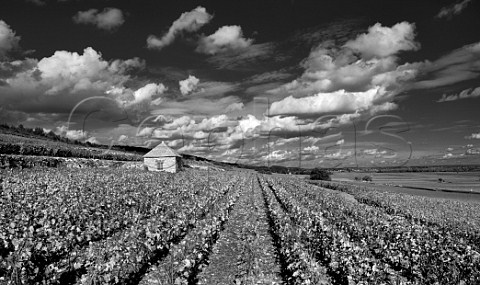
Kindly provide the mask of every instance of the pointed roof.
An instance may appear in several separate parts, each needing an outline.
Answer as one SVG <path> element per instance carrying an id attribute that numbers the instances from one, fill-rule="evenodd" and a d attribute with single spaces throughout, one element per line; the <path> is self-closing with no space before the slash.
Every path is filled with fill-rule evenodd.
<path id="1" fill-rule="evenodd" d="M 171 157 L 175 156 L 178 157 L 182 157 L 177 152 L 169 147 L 162 141 L 162 143 L 158 145 L 142 157 Z"/>

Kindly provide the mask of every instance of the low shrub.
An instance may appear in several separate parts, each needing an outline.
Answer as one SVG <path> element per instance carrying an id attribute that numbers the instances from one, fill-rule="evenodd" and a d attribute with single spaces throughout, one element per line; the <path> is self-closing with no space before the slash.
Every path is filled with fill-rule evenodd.
<path id="1" fill-rule="evenodd" d="M 370 175 L 366 175 L 362 177 L 362 181 L 370 182 L 374 180 L 373 179 Z"/>
<path id="2" fill-rule="evenodd" d="M 331 173 L 326 170 L 318 168 L 315 168 L 311 171 L 310 176 L 310 180 L 322 180 L 331 181 L 331 176 L 330 178 Z"/>

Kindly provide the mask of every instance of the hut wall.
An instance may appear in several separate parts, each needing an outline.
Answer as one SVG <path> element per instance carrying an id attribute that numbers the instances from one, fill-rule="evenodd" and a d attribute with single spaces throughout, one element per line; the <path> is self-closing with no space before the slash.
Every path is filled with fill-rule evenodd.
<path id="1" fill-rule="evenodd" d="M 177 171 L 177 161 L 176 157 L 160 157 L 158 158 L 144 158 L 144 165 L 146 165 L 150 171 L 162 171 L 171 172 L 173 173 Z"/>

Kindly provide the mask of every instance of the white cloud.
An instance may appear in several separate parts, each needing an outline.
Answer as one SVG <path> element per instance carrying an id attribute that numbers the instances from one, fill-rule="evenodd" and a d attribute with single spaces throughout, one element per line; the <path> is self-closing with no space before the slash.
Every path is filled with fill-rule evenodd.
<path id="1" fill-rule="evenodd" d="M 196 121 L 188 116 L 184 116 L 173 119 L 174 118 L 166 118 L 167 122 L 155 128 L 149 127 L 140 130 L 139 136 L 148 136 L 159 139 L 171 140 L 181 140 L 182 144 L 187 140 L 192 140 L 198 143 L 205 143 L 206 138 L 209 138 L 211 143 L 214 143 L 218 149 L 228 149 L 243 137 L 235 132 L 236 121 L 232 120 L 225 115 L 220 115 L 202 119 Z"/>
<path id="2" fill-rule="evenodd" d="M 475 98 L 480 97 L 480 87 L 476 87 L 478 88 L 472 89 L 473 88 L 466 89 L 457 94 L 447 95 L 448 94 L 443 94 L 442 97 L 436 102 L 442 102 L 455 101 L 460 99 Z"/>
<path id="3" fill-rule="evenodd" d="M 414 41 L 414 25 L 403 22 L 390 28 L 384 27 L 378 24 L 370 28 L 370 32 L 362 35 L 340 48 L 330 41 L 324 42 L 311 51 L 310 55 L 301 64 L 306 69 L 300 77 L 280 87 L 272 89 L 266 92 L 279 97 L 286 97 L 290 95 L 294 97 L 311 97 L 315 94 L 335 91 L 344 89 L 349 92 L 363 92 L 380 87 L 385 91 L 382 96 L 377 98 L 369 111 L 375 113 L 394 109 L 397 105 L 391 102 L 395 96 L 404 91 L 415 89 L 435 88 L 477 78 L 480 70 L 480 42 L 464 46 L 445 55 L 432 62 L 428 61 L 409 63 L 398 65 L 397 53 L 402 50 L 414 50 L 419 47 Z M 444 95 L 438 102 L 450 101 L 458 99 L 478 97 L 479 89 L 467 89 L 456 95 Z M 360 56 L 353 52 L 352 48 L 359 52 Z M 371 50 L 369 43 L 375 43 Z M 377 46 L 382 49 L 376 50 Z"/>
<path id="4" fill-rule="evenodd" d="M 100 143 L 97 139 L 96 137 L 91 137 L 89 138 L 84 142 L 88 142 L 92 144 L 96 144 L 99 145 Z"/>
<path id="5" fill-rule="evenodd" d="M 319 93 L 312 96 L 300 98 L 295 98 L 292 96 L 287 97 L 283 100 L 272 103 L 269 114 L 273 116 L 278 115 L 318 115 L 328 113 L 348 113 L 359 112 L 367 110 L 373 106 L 376 99 L 382 96 L 385 91 L 379 88 L 374 88 L 364 92 L 346 92 L 345 90 L 341 90 L 329 93 Z"/>
<path id="6" fill-rule="evenodd" d="M 208 13 L 205 8 L 200 6 L 191 11 L 183 13 L 178 19 L 174 21 L 166 34 L 161 38 L 151 35 L 147 39 L 147 47 L 151 49 L 157 49 L 159 50 L 170 44 L 174 41 L 176 36 L 183 31 L 192 32 L 199 30 L 201 27 L 210 22 L 213 16 Z"/>
<path id="7" fill-rule="evenodd" d="M 173 120 L 172 122 L 168 123 L 163 126 L 164 129 L 175 130 L 183 126 L 190 125 L 195 123 L 194 119 L 193 121 L 189 116 L 183 116 Z"/>
<path id="8" fill-rule="evenodd" d="M 243 109 L 244 109 L 244 104 L 240 102 L 241 103 L 233 103 L 226 107 L 225 112 L 226 113 L 230 113 L 235 111 L 239 111 Z"/>
<path id="9" fill-rule="evenodd" d="M 120 9 L 116 8 L 105 8 L 102 12 L 97 9 L 92 9 L 85 11 L 81 11 L 76 14 L 73 18 L 73 22 L 80 24 L 91 24 L 96 26 L 97 28 L 107 30 L 112 30 L 122 25 L 125 21 L 123 13 Z"/>
<path id="10" fill-rule="evenodd" d="M 396 24 L 390 28 L 391 27 L 383 27 L 379 22 L 369 28 L 367 33 L 358 36 L 355 40 L 351 40 L 346 43 L 345 46 L 357 52 L 361 53 L 363 58 L 368 59 L 375 57 L 386 57 L 397 54 L 399 51 L 418 50 L 420 47 L 419 43 L 414 41 L 415 35 L 414 31 L 416 26 L 407 22 L 402 22 Z"/>
<path id="11" fill-rule="evenodd" d="M 213 116 L 223 114 L 225 113 L 225 108 L 232 104 L 240 101 L 238 97 L 232 96 L 224 96 L 217 98 L 206 97 L 200 96 L 196 96 L 199 93 L 195 93 L 195 96 L 187 96 L 187 100 L 167 100 L 161 104 L 161 108 L 153 111 L 152 114 L 157 115 L 173 115 L 177 116 L 186 115 Z"/>
<path id="12" fill-rule="evenodd" d="M 184 140 L 180 139 L 175 139 L 177 140 L 168 141 L 167 145 L 170 147 L 174 148 L 178 148 L 179 146 L 184 144 Z"/>
<path id="13" fill-rule="evenodd" d="M 476 148 L 478 149 L 471 148 L 469 149 L 467 149 L 465 153 L 467 155 L 480 155 L 480 149 Z"/>
<path id="14" fill-rule="evenodd" d="M 52 55 L 39 60 L 30 58 L 11 62 L 6 65 L 8 73 L 3 80 L 4 84 L 0 84 L 0 105 L 10 106 L 9 109 L 24 110 L 30 114 L 50 114 L 51 118 L 57 114 L 68 114 L 76 104 L 81 102 L 82 105 L 78 111 L 82 112 L 87 108 L 101 108 L 105 114 L 109 114 L 118 119 L 125 119 L 125 110 L 121 110 L 121 105 L 128 108 L 129 120 L 135 121 L 140 120 L 151 107 L 150 103 L 143 99 L 156 99 L 151 97 L 160 93 L 159 88 L 155 93 L 147 94 L 145 89 L 140 90 L 136 89 L 147 84 L 130 75 L 130 73 L 145 66 L 145 62 L 137 58 L 122 60 L 118 59 L 109 61 L 103 59 L 100 53 L 91 48 L 86 48 L 82 53 L 63 51 L 57 51 Z M 92 100 L 84 101 L 88 97 L 92 97 Z M 135 86 L 135 89 L 130 88 L 125 86 Z M 141 102 L 141 106 L 135 104 Z M 5 64 L 1 63 L 0 68 Z"/>
<path id="15" fill-rule="evenodd" d="M 194 76 L 190 75 L 189 76 L 187 79 L 179 81 L 180 90 L 182 94 L 183 95 L 187 95 L 195 90 L 200 80 Z"/>
<path id="16" fill-rule="evenodd" d="M 158 84 L 152 83 L 150 83 L 138 89 L 133 93 L 134 99 L 134 100 L 128 103 L 133 104 L 135 104 L 146 101 L 150 102 L 153 96 L 163 94 L 167 89 L 164 85 L 160 83 Z"/>
<path id="17" fill-rule="evenodd" d="M 275 150 L 273 151 L 272 151 L 268 154 L 264 156 L 261 157 L 261 160 L 267 161 L 280 162 L 285 161 L 290 153 L 291 152 L 289 152 L 285 150 Z"/>
<path id="18" fill-rule="evenodd" d="M 144 63 L 137 58 L 126 60 L 116 60 L 111 63 L 102 59 L 102 55 L 90 47 L 84 50 L 82 55 L 75 52 L 61 51 L 57 51 L 50 57 L 46 57 L 34 64 L 28 69 L 6 80 L 11 88 L 23 90 L 29 90 L 39 93 L 43 92 L 47 95 L 56 95 L 62 93 L 67 93 L 74 94 L 82 92 L 96 92 L 96 94 L 101 94 L 109 90 L 114 94 L 121 93 L 123 84 L 131 77 L 125 74 L 128 70 L 142 67 Z"/>
<path id="19" fill-rule="evenodd" d="M 196 85 L 195 91 L 190 95 L 195 96 L 201 96 L 210 97 L 215 96 L 224 95 L 227 93 L 235 91 L 239 88 L 238 84 L 234 83 L 227 82 L 209 81 L 207 82 L 202 82 Z"/>
<path id="20" fill-rule="evenodd" d="M 319 147 L 314 145 L 310 146 L 308 146 L 303 148 L 303 151 L 306 152 L 317 152 L 319 149 Z"/>
<path id="21" fill-rule="evenodd" d="M 73 140 L 85 140 L 88 136 L 87 132 L 85 132 L 81 130 L 71 130 L 66 126 L 62 125 L 62 126 L 56 128 L 55 134 L 66 137 L 67 138 Z"/>
<path id="22" fill-rule="evenodd" d="M 465 153 L 460 153 L 456 154 L 452 153 L 446 153 L 439 159 L 455 159 L 464 158 L 466 154 L 467 155 L 471 155 L 472 154 L 475 155 L 475 153 L 471 153 L 471 154 L 466 151 Z"/>
<path id="23" fill-rule="evenodd" d="M 378 23 L 370 27 L 367 33 L 359 35 L 354 39 L 339 47 L 334 41 L 325 41 L 312 50 L 309 55 L 300 65 L 306 70 L 300 77 L 280 87 L 266 91 L 268 93 L 284 99 L 271 104 L 270 115 L 304 115 L 308 116 L 331 113 L 339 115 L 338 119 L 346 122 L 352 119 L 352 115 L 358 116 L 366 114 L 375 114 L 392 110 L 397 108 L 396 103 L 392 102 L 396 95 L 410 88 L 424 64 L 418 63 L 405 63 L 399 66 L 397 54 L 401 51 L 416 50 L 421 46 L 415 41 L 415 25 L 407 22 L 402 22 L 390 27 L 385 27 Z"/>
<path id="24" fill-rule="evenodd" d="M 467 45 L 453 51 L 448 54 L 441 57 L 433 62 L 427 61 L 419 65 L 419 72 L 429 79 L 420 80 L 414 83 L 412 87 L 421 89 L 432 88 L 449 85 L 470 79 L 477 78 L 480 70 L 480 42 Z"/>
<path id="25" fill-rule="evenodd" d="M 374 88 L 382 87 L 386 89 L 385 95 L 390 99 L 405 89 L 418 74 L 419 64 L 405 64 L 398 66 L 398 59 L 394 54 L 400 50 L 405 49 L 407 45 L 398 39 L 398 46 L 395 39 L 396 33 L 392 31 L 397 29 L 379 26 L 388 31 L 385 35 L 372 34 L 364 34 L 365 40 L 360 36 L 354 41 L 349 42 L 363 48 L 356 40 L 366 45 L 359 56 L 347 45 L 338 48 L 333 41 L 326 41 L 317 46 L 301 64 L 305 69 L 304 73 L 298 78 L 278 88 L 268 91 L 268 93 L 286 95 L 290 94 L 296 97 L 311 96 L 319 92 L 330 92 L 344 89 L 350 92 L 364 92 Z M 380 56 L 372 56 L 377 52 L 373 50 L 368 54 L 367 43 L 371 42 L 371 37 L 378 37 L 377 41 L 384 41 Z"/>
<path id="26" fill-rule="evenodd" d="M 471 1 L 472 0 L 464 0 L 460 2 L 453 5 L 454 6 L 447 7 L 443 7 L 436 16 L 438 18 L 447 18 L 449 19 L 456 15 L 460 14 L 466 7 Z"/>
<path id="27" fill-rule="evenodd" d="M 125 60 L 117 59 L 110 62 L 109 68 L 108 68 L 110 72 L 115 73 L 125 73 L 129 71 L 136 70 L 141 70 L 145 68 L 146 64 L 145 60 L 143 60 L 137 57 L 136 57 L 129 59 Z"/>
<path id="28" fill-rule="evenodd" d="M 235 129 L 237 132 L 242 133 L 247 137 L 257 137 L 261 135 L 265 136 L 269 135 L 279 137 L 295 137 L 301 135 L 299 134 L 305 135 L 309 133 L 318 131 L 324 127 L 324 125 L 320 125 L 314 122 L 308 123 L 304 123 L 293 116 L 284 116 L 264 117 L 263 119 L 259 119 L 252 115 L 249 114 L 238 121 L 238 124 Z"/>
<path id="29" fill-rule="evenodd" d="M 0 20 L 0 59 L 4 57 L 6 53 L 16 48 L 18 48 L 18 44 L 20 40 L 20 37 L 15 35 L 15 33 L 10 27 L 7 23 L 2 20 Z"/>
<path id="30" fill-rule="evenodd" d="M 352 151 L 342 152 L 341 150 L 336 152 L 324 155 L 323 154 L 323 158 L 327 159 L 338 160 L 342 160 L 352 156 Z"/>
<path id="31" fill-rule="evenodd" d="M 203 38 L 200 40 L 197 49 L 198 52 L 212 55 L 214 54 L 221 53 L 226 51 L 239 50 L 244 49 L 248 47 L 252 44 L 253 40 L 244 38 L 241 27 L 233 25 L 235 26 L 224 26 L 220 28 L 213 34 Z"/>
<path id="32" fill-rule="evenodd" d="M 120 142 L 126 141 L 128 138 L 128 136 L 124 135 L 120 135 L 117 141 Z"/>
<path id="33" fill-rule="evenodd" d="M 152 132 L 156 129 L 152 127 L 146 127 L 144 128 L 143 128 L 137 132 L 136 136 L 139 137 L 149 137 L 154 133 Z"/>
<path id="34" fill-rule="evenodd" d="M 469 136 L 464 137 L 467 139 L 480 139 L 480 132 L 478 133 L 473 133 Z"/>
<path id="35" fill-rule="evenodd" d="M 74 92 L 87 89 L 104 89 L 107 82 L 99 80 L 102 77 L 109 77 L 105 72 L 109 66 L 108 62 L 101 59 L 101 54 L 90 48 L 86 48 L 82 56 L 76 52 L 60 51 L 56 51 L 53 56 L 40 60 L 38 64 L 38 69 L 41 73 L 42 82 L 52 87 L 45 93 L 50 94 L 55 94 L 68 88 L 72 88 Z"/>
<path id="36" fill-rule="evenodd" d="M 198 132 L 194 132 L 193 137 L 194 139 L 199 140 L 206 139 L 208 136 L 210 134 L 202 131 L 196 131 Z"/>

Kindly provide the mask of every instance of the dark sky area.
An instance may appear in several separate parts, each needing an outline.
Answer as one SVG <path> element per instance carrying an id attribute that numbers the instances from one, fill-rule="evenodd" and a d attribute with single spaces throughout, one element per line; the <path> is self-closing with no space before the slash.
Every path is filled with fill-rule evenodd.
<path id="1" fill-rule="evenodd" d="M 3 0 L 0 12 L 0 123 L 44 128 L 73 139 L 93 142 L 152 146 L 164 141 L 179 151 L 225 160 L 260 164 L 350 166 L 480 163 L 480 32 L 480 1 L 415 1 L 411 0 L 367 1 L 193 1 L 117 0 Z"/>

